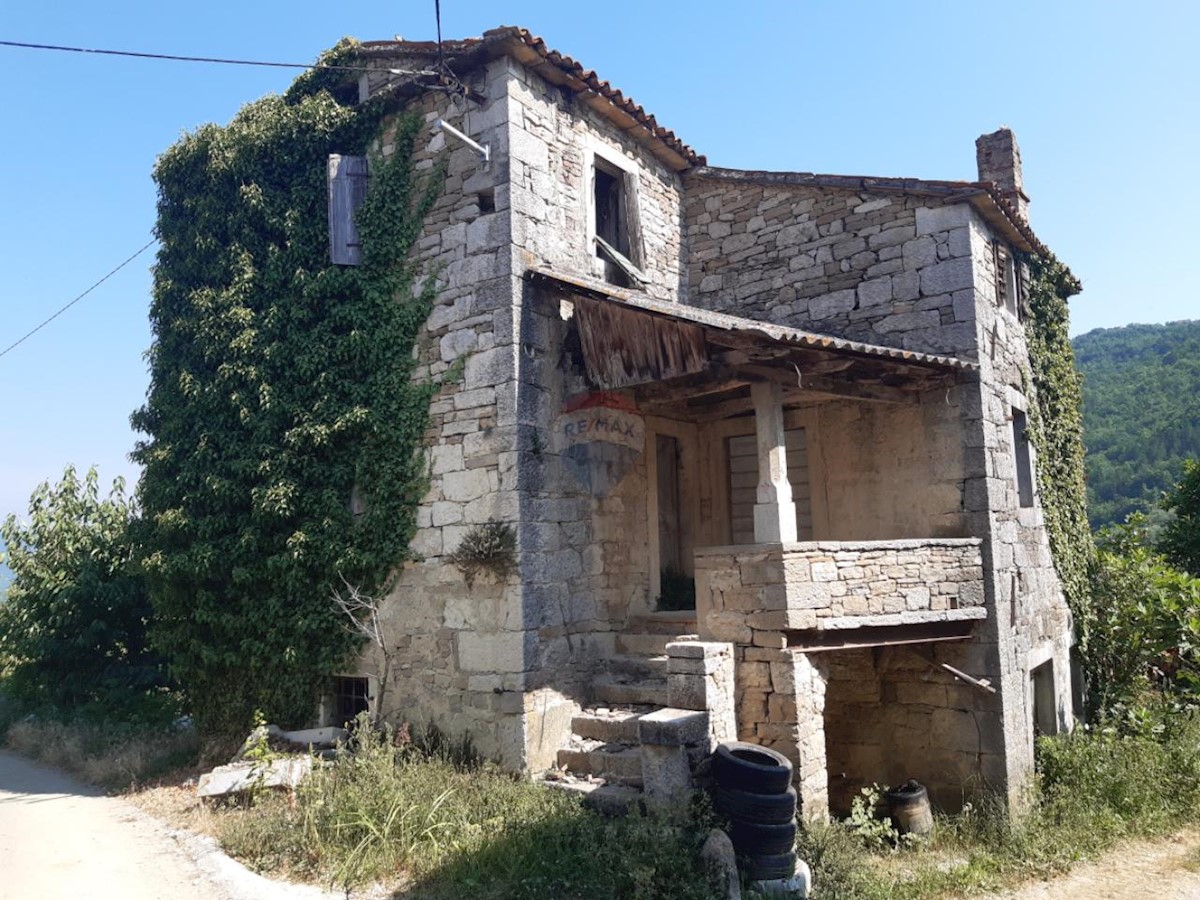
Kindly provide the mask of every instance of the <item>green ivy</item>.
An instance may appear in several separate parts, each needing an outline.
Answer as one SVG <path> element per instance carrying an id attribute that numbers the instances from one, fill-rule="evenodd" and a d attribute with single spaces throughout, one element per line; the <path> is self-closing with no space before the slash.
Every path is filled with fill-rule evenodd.
<path id="1" fill-rule="evenodd" d="M 1030 434 L 1036 451 L 1038 487 L 1053 559 L 1076 623 L 1078 636 L 1085 649 L 1092 619 L 1089 603 L 1089 575 L 1096 555 L 1087 517 L 1082 408 L 1082 379 L 1077 369 L 1068 333 L 1069 316 L 1067 300 L 1081 289 L 1067 267 L 1052 256 L 1026 256 L 1030 274 L 1026 328 L 1031 364 Z"/>
<path id="2" fill-rule="evenodd" d="M 380 98 L 358 106 L 343 91 L 344 75 L 316 69 L 300 77 L 283 96 L 269 96 L 248 105 L 226 126 L 206 125 L 176 142 L 157 162 L 159 252 L 152 301 L 151 387 L 145 405 L 133 415 L 133 425 L 148 435 L 133 455 L 146 469 L 140 487 L 146 567 L 155 614 L 153 637 L 168 658 L 200 727 L 210 733 L 244 730 L 257 710 L 283 724 L 311 716 L 320 683 L 344 664 L 356 646 L 329 598 L 343 578 L 364 593 L 380 595 L 407 554 L 427 476 L 420 452 L 434 386 L 413 381 L 416 338 L 433 305 L 433 278 L 419 287 L 409 253 L 441 188 L 441 172 L 419 177 L 411 161 L 421 120 Z M 372 181 L 359 217 L 362 266 L 333 266 L 328 253 L 326 163 L 329 153 L 361 155 L 393 123 L 395 152 L 385 160 L 372 158 Z M 326 64 L 351 60 L 358 45 L 346 39 L 321 58 Z"/>

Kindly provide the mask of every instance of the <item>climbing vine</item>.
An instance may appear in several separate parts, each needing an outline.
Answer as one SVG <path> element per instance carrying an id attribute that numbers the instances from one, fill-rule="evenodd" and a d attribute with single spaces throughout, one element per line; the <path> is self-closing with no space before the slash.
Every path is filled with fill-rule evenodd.
<path id="1" fill-rule="evenodd" d="M 1030 435 L 1036 450 L 1038 488 L 1055 565 L 1071 608 L 1082 644 L 1086 645 L 1091 617 L 1089 610 L 1089 575 L 1096 555 L 1087 517 L 1082 408 L 1082 379 L 1076 367 L 1068 332 L 1069 318 L 1067 300 L 1081 288 L 1066 266 L 1052 256 L 1029 256 L 1024 259 L 1031 273 L 1026 328 L 1030 354 L 1033 403 L 1030 412 Z"/>
<path id="2" fill-rule="evenodd" d="M 201 728 L 211 733 L 242 729 L 259 709 L 273 721 L 297 722 L 312 714 L 319 683 L 342 666 L 355 645 L 330 598 L 342 579 L 367 595 L 380 595 L 407 554 L 426 474 L 420 451 L 433 387 L 414 381 L 414 343 L 433 303 L 433 278 L 420 285 L 409 253 L 440 190 L 440 174 L 418 175 L 412 157 L 421 120 L 380 98 L 359 105 L 343 94 L 342 75 L 324 68 L 302 75 L 285 94 L 249 103 L 227 126 L 206 125 L 180 139 L 157 162 L 159 252 L 151 308 L 150 391 L 132 423 L 148 435 L 133 454 L 146 467 L 139 492 L 144 512 L 141 538 L 155 616 L 152 636 L 165 654 Z M 387 127 L 395 152 L 386 159 L 372 158 L 370 187 L 358 217 L 363 263 L 356 267 L 333 266 L 328 253 L 326 163 L 329 153 L 363 155 Z M 346 39 L 321 58 L 334 65 L 352 59 L 357 45 Z"/>

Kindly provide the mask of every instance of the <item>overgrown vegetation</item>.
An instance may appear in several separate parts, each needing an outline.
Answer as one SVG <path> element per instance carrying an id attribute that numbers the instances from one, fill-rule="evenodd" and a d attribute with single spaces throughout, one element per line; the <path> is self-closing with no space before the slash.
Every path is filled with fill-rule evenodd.
<path id="1" fill-rule="evenodd" d="M 467 532 L 456 549 L 445 558 L 462 572 L 468 585 L 472 587 L 479 574 L 487 572 L 502 582 L 517 566 L 515 527 L 508 523 L 491 521 L 471 527 Z"/>
<path id="2" fill-rule="evenodd" d="M 1200 319 L 1156 325 L 1136 325 L 1092 331 L 1073 339 L 1076 358 L 1084 379 L 1084 417 L 1087 436 L 1088 506 L 1092 527 L 1119 524 L 1132 512 L 1141 512 L 1155 519 L 1159 497 L 1177 480 L 1183 460 L 1200 450 Z"/>
<path id="3" fill-rule="evenodd" d="M 1148 734 L 1124 733 L 1115 728 L 1081 729 L 1071 735 L 1038 739 L 1039 784 L 1032 808 L 1019 820 L 1010 820 L 1000 804 L 989 802 L 965 809 L 962 815 L 940 818 L 933 836 L 894 850 L 869 852 L 853 826 L 809 826 L 800 839 L 799 854 L 810 863 L 822 900 L 919 900 L 993 891 L 1025 878 L 1054 876 L 1082 860 L 1097 857 L 1124 839 L 1165 834 L 1200 816 L 1200 722 L 1191 716 L 1158 715 Z"/>
<path id="4" fill-rule="evenodd" d="M 1068 299 L 1081 289 L 1065 265 L 1053 257 L 1030 256 L 1025 259 L 1030 271 L 1027 329 L 1033 391 L 1028 432 L 1035 447 L 1038 491 L 1054 563 L 1075 619 L 1081 645 L 1086 646 L 1090 629 L 1089 574 L 1095 555 L 1087 516 L 1081 380 L 1068 334 L 1069 317 Z"/>
<path id="5" fill-rule="evenodd" d="M 1164 528 L 1157 546 L 1169 562 L 1196 577 L 1200 577 L 1200 457 L 1184 460 L 1180 481 L 1163 496 L 1162 507 L 1171 514 L 1171 518 Z"/>
<path id="6" fill-rule="evenodd" d="M 337 93 L 340 74 L 325 68 L 302 75 L 285 95 L 267 97 L 245 107 L 227 126 L 207 125 L 179 140 L 157 163 L 159 252 L 152 302 L 151 386 L 146 404 L 132 416 L 135 427 L 149 435 L 133 455 L 146 469 L 139 489 L 145 517 L 139 534 L 154 612 L 153 637 L 186 692 L 196 722 L 205 733 L 244 733 L 255 708 L 285 726 L 310 716 L 320 682 L 344 662 L 357 641 L 328 598 L 344 580 L 369 596 L 385 596 L 392 572 L 406 557 L 426 476 L 419 452 L 433 386 L 414 382 L 414 341 L 433 304 L 433 278 L 418 288 L 409 252 L 440 189 L 440 176 L 418 177 L 412 159 L 420 118 L 395 113 L 384 98 L 359 105 Z M 365 154 L 386 123 L 394 153 L 386 159 L 372 156 L 371 185 L 357 219 L 362 248 L 361 266 L 337 267 L 329 262 L 325 164 L 330 153 Z M 352 59 L 356 46 L 347 40 L 322 58 L 331 65 Z"/>
<path id="7" fill-rule="evenodd" d="M 239 857 L 259 867 L 347 887 L 380 879 L 404 879 L 415 897 L 488 898 L 707 898 L 712 895 L 705 875 L 696 865 L 696 854 L 707 832 L 700 826 L 634 816 L 608 820 L 582 809 L 577 797 L 520 780 L 491 767 L 465 764 L 450 754 L 423 751 L 392 734 L 360 729 L 356 753 L 341 755 L 331 767 L 317 770 L 300 788 L 294 803 L 276 796 L 247 809 L 230 811 L 222 822 L 222 843 Z"/>
<path id="8" fill-rule="evenodd" d="M 1105 530 L 1099 537 L 1100 550 L 1092 581 L 1092 626 L 1085 667 L 1090 719 L 1138 720 L 1145 717 L 1147 705 L 1161 702 L 1183 707 L 1195 706 L 1200 697 L 1200 580 L 1172 567 L 1149 543 L 1144 518 L 1134 514 L 1125 525 Z"/>

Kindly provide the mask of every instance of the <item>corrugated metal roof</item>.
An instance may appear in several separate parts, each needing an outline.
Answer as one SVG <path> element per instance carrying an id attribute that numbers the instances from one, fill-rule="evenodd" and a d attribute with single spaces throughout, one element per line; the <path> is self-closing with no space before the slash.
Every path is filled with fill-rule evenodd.
<path id="1" fill-rule="evenodd" d="M 527 270 L 527 276 L 534 280 L 547 281 L 568 289 L 582 291 L 588 296 L 611 300 L 661 316 L 666 316 L 720 330 L 761 336 L 776 342 L 790 344 L 805 348 L 889 359 L 904 363 L 969 371 L 979 370 L 976 363 L 956 358 L 866 343 L 716 312 L 682 304 L 654 299 L 642 293 L 620 288 L 582 276 L 535 265 Z"/>

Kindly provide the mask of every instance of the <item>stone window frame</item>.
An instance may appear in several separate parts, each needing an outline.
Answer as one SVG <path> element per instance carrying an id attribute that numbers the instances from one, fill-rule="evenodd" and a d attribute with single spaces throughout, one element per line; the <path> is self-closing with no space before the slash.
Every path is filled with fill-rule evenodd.
<path id="1" fill-rule="evenodd" d="M 606 260 L 616 266 L 636 286 L 650 281 L 644 270 L 646 260 L 643 231 L 640 222 L 640 168 L 637 163 L 593 136 L 588 136 L 583 149 L 583 169 L 584 185 L 581 191 L 588 257 L 600 261 L 592 265 L 592 273 L 604 277 Z M 598 169 L 612 175 L 619 174 L 624 210 L 624 223 L 629 252 L 626 256 L 600 238 L 596 231 L 595 174 Z"/>

